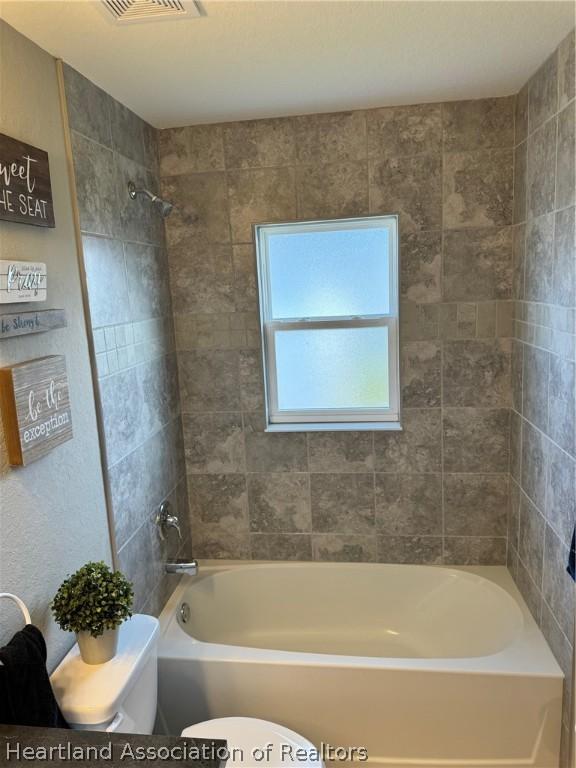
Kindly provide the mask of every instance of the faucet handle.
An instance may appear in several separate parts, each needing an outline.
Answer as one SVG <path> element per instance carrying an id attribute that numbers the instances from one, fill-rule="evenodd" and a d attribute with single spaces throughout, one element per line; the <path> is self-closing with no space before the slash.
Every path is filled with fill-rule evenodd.
<path id="1" fill-rule="evenodd" d="M 175 528 L 181 541 L 182 540 L 182 536 L 178 518 L 177 516 L 170 514 L 171 508 L 170 502 L 166 500 L 167 501 L 162 502 L 156 515 L 155 522 L 159 529 L 160 537 L 164 540 L 166 537 L 166 528 Z"/>

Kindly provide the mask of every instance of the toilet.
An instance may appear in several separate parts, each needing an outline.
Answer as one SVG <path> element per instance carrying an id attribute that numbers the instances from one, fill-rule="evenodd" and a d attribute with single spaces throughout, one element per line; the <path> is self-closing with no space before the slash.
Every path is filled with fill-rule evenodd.
<path id="1" fill-rule="evenodd" d="M 186 738 L 211 739 L 226 739 L 230 756 L 226 763 L 226 768 L 255 768 L 260 765 L 269 768 L 280 768 L 284 766 L 304 766 L 304 768 L 320 768 L 324 763 L 313 759 L 313 755 L 316 751 L 314 745 L 302 736 L 278 724 L 254 718 L 231 717 L 207 721 L 185 728 L 181 735 Z M 268 752 L 263 751 L 268 744 L 271 748 Z M 300 760 L 295 756 L 300 754 Z"/>
<path id="2" fill-rule="evenodd" d="M 157 712 L 157 685 L 159 622 L 153 616 L 135 615 L 120 628 L 117 654 L 111 661 L 100 665 L 87 665 L 82 661 L 77 644 L 72 648 L 51 676 L 51 683 L 62 713 L 73 729 L 125 733 L 152 734 Z M 217 739 L 227 740 L 230 757 L 226 764 L 227 768 L 247 768 L 257 766 L 268 768 L 288 768 L 292 765 L 302 768 L 323 768 L 323 762 L 314 759 L 316 750 L 313 744 L 300 735 L 278 724 L 253 718 L 231 717 L 212 720 L 189 726 L 182 731 L 182 738 Z M 273 745 L 267 753 L 261 754 L 257 750 L 266 748 L 268 744 Z"/>

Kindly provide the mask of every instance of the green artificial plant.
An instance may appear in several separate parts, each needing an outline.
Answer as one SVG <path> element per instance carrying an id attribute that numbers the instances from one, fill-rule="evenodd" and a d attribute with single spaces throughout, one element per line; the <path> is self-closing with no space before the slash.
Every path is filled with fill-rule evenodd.
<path id="1" fill-rule="evenodd" d="M 132 585 L 120 571 L 113 571 L 103 562 L 89 562 L 64 581 L 58 590 L 51 606 L 52 612 L 56 621 L 63 630 L 75 632 L 89 632 L 94 638 L 102 635 L 105 630 L 115 629 L 132 615 L 131 611 L 134 593 Z"/>

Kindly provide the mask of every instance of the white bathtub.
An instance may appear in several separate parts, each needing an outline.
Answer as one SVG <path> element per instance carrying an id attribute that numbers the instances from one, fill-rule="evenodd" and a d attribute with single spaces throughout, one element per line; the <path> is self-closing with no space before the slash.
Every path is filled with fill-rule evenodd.
<path id="1" fill-rule="evenodd" d="M 159 709 L 164 728 L 173 734 L 201 720 L 229 716 L 247 716 L 272 720 L 298 732 L 317 745 L 367 748 L 370 766 L 534 766 L 552 768 L 558 765 L 563 675 L 505 567 L 449 568 L 401 565 L 288 563 L 260 564 L 211 563 L 202 565 L 198 577 L 184 577 L 162 614 L 159 668 Z M 190 606 L 190 620 L 183 625 L 178 614 L 183 601 Z"/>

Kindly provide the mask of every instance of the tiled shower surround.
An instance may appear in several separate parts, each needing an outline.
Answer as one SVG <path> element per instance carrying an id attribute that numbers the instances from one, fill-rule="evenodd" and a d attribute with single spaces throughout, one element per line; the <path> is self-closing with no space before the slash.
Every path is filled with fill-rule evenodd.
<path id="1" fill-rule="evenodd" d="M 65 70 L 85 259 L 116 542 L 120 565 L 136 582 L 139 610 L 157 612 L 172 586 L 160 570 L 167 555 L 150 520 L 159 502 L 170 495 L 183 522 L 190 525 L 195 557 L 468 564 L 507 564 L 566 675 L 562 766 L 567 762 L 575 591 L 565 572 L 569 542 L 576 515 L 574 157 L 574 32 L 515 97 L 410 106 L 161 130 L 158 172 L 155 130 L 72 70 Z M 400 217 L 402 404 L 403 432 L 265 433 L 253 222 L 398 213 Z M 146 202 L 131 202 L 124 193 L 129 178 L 157 190 L 161 178 L 163 194 L 177 205 L 166 223 L 167 255 L 161 221 Z"/>
<path id="2" fill-rule="evenodd" d="M 566 675 L 564 718 L 564 744 L 568 743 L 574 633 L 575 590 L 565 569 L 576 513 L 576 390 L 575 367 L 576 294 L 575 219 L 575 33 L 567 38 L 524 87 L 517 98 L 515 133 L 514 280 L 515 315 L 512 368 L 511 455 L 511 511 L 509 525 L 508 563 L 518 585 Z"/>
<path id="3" fill-rule="evenodd" d="M 106 480 L 113 521 L 118 566 L 135 582 L 135 611 L 158 613 L 174 585 L 174 577 L 164 576 L 163 564 L 170 555 L 184 554 L 189 546 L 187 500 L 172 312 L 162 218 L 148 201 L 130 199 L 127 190 L 128 180 L 157 192 L 159 185 L 156 130 L 66 65 L 64 72 L 90 314 L 98 376 L 99 408 L 103 426 L 107 470 Z M 163 543 L 152 520 L 160 503 L 169 498 L 183 525 L 184 542 L 181 546 L 174 530 Z"/>
<path id="4" fill-rule="evenodd" d="M 164 194 L 177 204 L 166 228 L 178 358 L 193 549 L 199 557 L 465 564 L 507 564 L 566 675 L 562 766 L 568 762 L 575 592 L 566 570 L 569 543 L 576 517 L 575 349 L 576 345 L 574 206 L 574 33 L 570 35 L 515 97 L 177 128 L 160 133 L 160 164 Z M 402 404 L 404 432 L 265 433 L 254 247 L 251 226 L 259 222 L 382 214 L 400 214 Z"/>
<path id="5" fill-rule="evenodd" d="M 514 97 L 191 127 L 161 131 L 160 154 L 163 194 L 177 204 L 166 226 L 177 347 L 194 554 L 200 557 L 341 560 L 465 564 L 506 562 L 511 385 Z M 258 222 L 362 215 L 399 212 L 401 236 L 401 332 L 403 432 L 265 433 L 255 265 L 251 225 Z"/>

